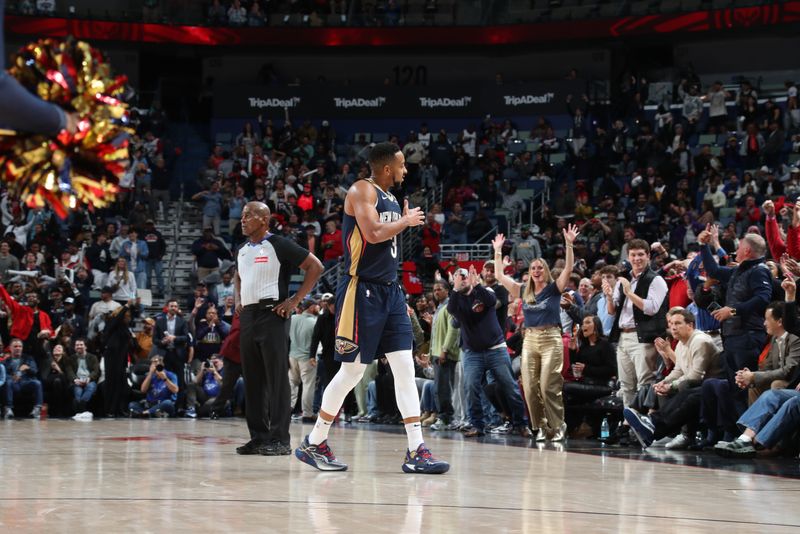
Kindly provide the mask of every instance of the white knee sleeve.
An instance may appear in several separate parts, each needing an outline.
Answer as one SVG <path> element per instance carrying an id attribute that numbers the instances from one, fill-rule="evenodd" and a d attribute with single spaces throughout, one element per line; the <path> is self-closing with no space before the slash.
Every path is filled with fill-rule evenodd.
<path id="1" fill-rule="evenodd" d="M 365 371 L 367 366 L 359 362 L 344 362 L 337 373 L 332 379 L 324 391 L 321 405 L 321 409 L 328 414 L 332 415 L 336 415 L 339 411 L 347 395 L 358 383 L 361 379 Z"/>
<path id="2" fill-rule="evenodd" d="M 418 417 L 420 414 L 420 401 L 416 386 L 412 351 L 408 350 L 386 353 L 394 378 L 394 383 L 397 405 L 403 418 Z"/>

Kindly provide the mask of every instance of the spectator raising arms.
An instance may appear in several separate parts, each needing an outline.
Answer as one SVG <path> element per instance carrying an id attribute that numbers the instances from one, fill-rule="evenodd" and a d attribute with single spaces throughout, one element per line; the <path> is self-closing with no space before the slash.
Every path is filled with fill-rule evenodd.
<path id="1" fill-rule="evenodd" d="M 230 251 L 222 241 L 216 237 L 214 229 L 210 227 L 204 227 L 203 235 L 193 243 L 191 249 L 197 265 L 197 277 L 199 281 L 204 281 L 208 276 L 218 272 L 221 260 L 231 260 L 232 258 Z"/>
<path id="2" fill-rule="evenodd" d="M 191 200 L 203 200 L 202 212 L 203 218 L 203 228 L 212 227 L 215 234 L 219 234 L 222 211 L 222 195 L 220 191 L 221 187 L 219 181 L 214 181 L 211 185 L 210 190 L 202 191 L 193 196 Z"/>
<path id="3" fill-rule="evenodd" d="M 559 441 L 565 439 L 566 427 L 562 395 L 563 380 L 561 373 L 564 361 L 564 350 L 561 334 L 560 305 L 562 293 L 566 290 L 574 262 L 573 244 L 580 233 L 575 225 L 569 225 L 563 232 L 566 248 L 565 267 L 556 281 L 552 278 L 549 267 L 543 259 L 533 260 L 529 267 L 529 278 L 526 284 L 518 283 L 499 271 L 495 273 L 498 282 L 506 288 L 511 296 L 522 298 L 526 332 L 522 350 L 522 381 L 532 425 L 537 430 L 536 441 L 550 440 Z M 503 263 L 502 251 L 505 238 L 499 233 L 493 241 L 495 266 Z"/>

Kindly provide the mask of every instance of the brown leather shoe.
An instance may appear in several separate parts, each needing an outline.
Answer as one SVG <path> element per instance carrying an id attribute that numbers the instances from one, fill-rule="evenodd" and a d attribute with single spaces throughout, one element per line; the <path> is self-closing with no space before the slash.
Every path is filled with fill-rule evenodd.
<path id="1" fill-rule="evenodd" d="M 424 427 L 428 427 L 432 425 L 437 420 L 438 416 L 437 412 L 431 412 L 429 416 L 425 419 L 421 419 L 421 426 Z"/>
<path id="2" fill-rule="evenodd" d="M 467 428 L 466 428 L 463 433 L 464 437 L 476 437 L 483 436 L 485 432 L 475 427 L 471 426 Z"/>

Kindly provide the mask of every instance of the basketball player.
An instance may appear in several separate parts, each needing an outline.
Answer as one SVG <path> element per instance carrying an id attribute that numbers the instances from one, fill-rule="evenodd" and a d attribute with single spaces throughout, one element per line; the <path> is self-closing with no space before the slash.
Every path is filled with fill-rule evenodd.
<path id="1" fill-rule="evenodd" d="M 330 427 L 346 396 L 360 380 L 368 364 L 381 355 L 387 357 L 394 376 L 397 405 L 402 415 L 408 439 L 408 448 L 402 468 L 407 473 L 441 474 L 449 469 L 449 463 L 434 459 L 422 440 L 419 399 L 415 383 L 412 350 L 412 331 L 403 292 L 397 281 L 398 264 L 396 236 L 406 228 L 422 225 L 426 219 L 419 208 L 409 209 L 406 200 L 403 210 L 388 189 L 401 184 L 407 172 L 404 155 L 395 143 L 379 143 L 372 148 L 369 157 L 372 176 L 351 185 L 345 200 L 343 226 L 346 274 L 338 282 L 336 311 L 336 359 L 342 362 L 341 368 L 324 391 L 321 407 L 315 427 L 295 452 L 298 459 L 323 471 L 344 471 L 348 466 L 337 460 L 327 443 Z"/>

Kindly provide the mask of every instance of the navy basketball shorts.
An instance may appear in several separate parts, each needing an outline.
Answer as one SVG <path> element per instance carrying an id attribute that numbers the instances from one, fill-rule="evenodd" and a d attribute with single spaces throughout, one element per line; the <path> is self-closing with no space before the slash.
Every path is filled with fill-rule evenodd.
<path id="1" fill-rule="evenodd" d="M 335 359 L 342 362 L 353 362 L 359 359 L 361 363 L 367 364 L 387 353 L 403 350 L 411 350 L 413 345 L 413 334 L 404 294 L 398 283 L 384 284 L 363 281 L 357 277 L 343 276 L 337 288 Z"/>

